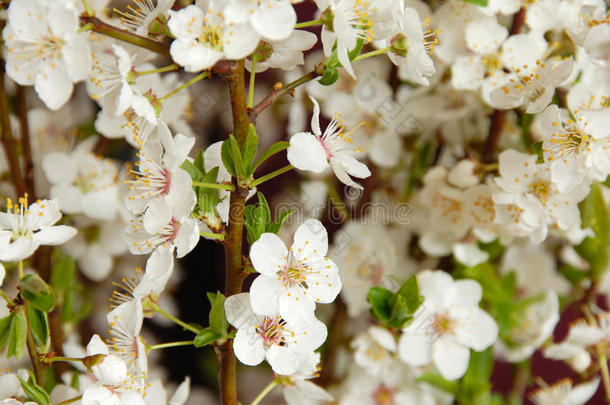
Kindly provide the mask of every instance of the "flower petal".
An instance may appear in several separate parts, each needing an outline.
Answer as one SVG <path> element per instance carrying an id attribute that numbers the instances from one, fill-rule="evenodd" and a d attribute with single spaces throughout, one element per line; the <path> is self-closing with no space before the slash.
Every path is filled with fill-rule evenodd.
<path id="1" fill-rule="evenodd" d="M 288 251 L 284 243 L 276 234 L 270 233 L 263 233 L 258 240 L 253 243 L 250 249 L 250 258 L 256 271 L 262 274 L 269 275 L 274 275 L 287 264 L 287 259 Z"/>

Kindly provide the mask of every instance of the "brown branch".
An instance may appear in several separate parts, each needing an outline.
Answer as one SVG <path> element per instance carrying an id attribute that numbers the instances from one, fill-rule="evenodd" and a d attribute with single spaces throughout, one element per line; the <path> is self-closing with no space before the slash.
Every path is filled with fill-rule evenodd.
<path id="1" fill-rule="evenodd" d="M 347 320 L 347 311 L 346 306 L 339 296 L 336 301 L 333 315 L 331 320 L 328 324 L 332 326 L 328 340 L 327 346 L 324 353 L 321 372 L 318 381 L 321 385 L 326 386 L 335 381 L 337 377 L 335 370 L 339 349 L 343 341 L 343 329 Z"/>
<path id="2" fill-rule="evenodd" d="M 152 51 L 165 56 L 170 56 L 169 48 L 168 44 L 147 38 L 117 27 L 113 26 L 102 21 L 98 17 L 83 15 L 80 18 L 80 22 L 82 26 L 89 24 L 91 24 L 92 31 L 112 37 Z"/>
<path id="3" fill-rule="evenodd" d="M 16 143 L 13 137 L 9 116 L 10 110 L 9 104 L 4 85 L 5 71 L 4 61 L 2 61 L 0 69 L 0 117 L 2 128 L 2 137 L 1 139 L 5 154 L 9 164 L 9 168 L 13 185 L 14 185 L 17 195 L 21 196 L 25 194 L 27 190 L 21 171 L 18 158 L 18 152 L 16 147 Z"/>
<path id="4" fill-rule="evenodd" d="M 262 100 L 258 104 L 248 111 L 250 122 L 255 122 L 258 115 L 286 93 L 292 92 L 295 88 L 316 78 L 324 73 L 325 65 L 320 65 L 315 68 L 294 81 L 286 85 L 276 84 L 271 92 Z"/>
<path id="5" fill-rule="evenodd" d="M 249 190 L 234 179 L 235 190 L 230 193 L 230 204 L 228 230 L 228 235 L 224 242 L 226 258 L 226 273 L 225 296 L 235 295 L 242 291 L 243 278 L 242 269 L 242 256 L 245 200 Z M 246 104 L 244 78 L 244 60 L 232 63 L 231 72 L 228 81 L 233 116 L 234 134 L 241 148 L 245 144 L 249 123 Z M 232 349 L 232 341 L 228 340 L 219 350 L 220 363 L 219 374 L 222 405 L 237 405 L 236 378 L 236 359 Z"/>

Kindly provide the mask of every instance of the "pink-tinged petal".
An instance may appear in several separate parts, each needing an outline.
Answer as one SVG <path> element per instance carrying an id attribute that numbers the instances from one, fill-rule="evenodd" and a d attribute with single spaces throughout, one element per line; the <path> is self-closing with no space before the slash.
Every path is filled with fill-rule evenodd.
<path id="1" fill-rule="evenodd" d="M 432 356 L 434 363 L 443 377 L 448 380 L 455 380 L 461 378 L 467 370 L 470 357 L 470 350 L 467 348 L 461 345 L 451 337 L 442 337 L 432 344 Z"/>
<path id="2" fill-rule="evenodd" d="M 250 250 L 250 258 L 256 271 L 262 274 L 275 276 L 278 271 L 283 269 L 287 262 L 288 251 L 284 243 L 276 234 L 270 233 L 263 233 L 258 240 L 253 243 Z"/>
<path id="3" fill-rule="evenodd" d="M 286 39 L 293 31 L 297 19 L 296 12 L 288 0 L 271 1 L 256 8 L 255 12 L 250 18 L 250 23 L 255 30 L 267 39 L 276 41 Z"/>
<path id="4" fill-rule="evenodd" d="M 309 257 L 313 255 L 320 257 L 326 256 L 328 249 L 328 238 L 326 229 L 318 219 L 309 219 L 300 225 L 293 237 L 293 243 L 291 247 L 292 253 L 301 259 Z"/>
<path id="5" fill-rule="evenodd" d="M 301 132 L 294 135 L 290 138 L 290 145 L 287 150 L 287 159 L 296 169 L 310 171 L 316 173 L 322 173 L 328 166 L 327 153 L 321 142 L 319 137 L 307 132 Z"/>
<path id="6" fill-rule="evenodd" d="M 279 297 L 284 294 L 285 288 L 283 283 L 276 275 L 267 275 L 261 274 L 254 280 L 250 288 L 250 303 L 253 311 L 258 314 L 267 315 L 276 315 L 279 311 Z"/>
<path id="7" fill-rule="evenodd" d="M 410 365 L 417 366 L 424 366 L 430 363 L 431 359 L 431 341 L 433 336 L 422 333 L 417 333 L 405 332 L 398 341 L 398 354 L 401 360 Z"/>
<path id="8" fill-rule="evenodd" d="M 233 349 L 238 360 L 245 365 L 253 366 L 261 363 L 265 357 L 265 351 L 263 339 L 258 335 L 253 327 L 248 327 L 246 328 L 238 329 L 233 342 Z"/>
<path id="9" fill-rule="evenodd" d="M 239 293 L 226 298 L 224 308 L 225 306 L 225 314 L 228 322 L 237 329 L 241 329 L 249 326 L 253 327 L 257 324 L 258 318 L 252 310 L 250 301 L 250 294 L 246 293 Z"/>
<path id="10" fill-rule="evenodd" d="M 272 345 L 266 353 L 266 358 L 275 373 L 281 375 L 292 375 L 297 369 L 299 363 L 297 355 L 285 347 L 277 345 Z"/>
<path id="11" fill-rule="evenodd" d="M 42 245 L 52 245 L 50 246 L 60 245 L 64 243 L 76 235 L 77 231 L 75 228 L 69 226 L 63 225 L 57 225 L 43 228 L 39 232 L 35 233 L 33 237 L 36 241 Z"/>

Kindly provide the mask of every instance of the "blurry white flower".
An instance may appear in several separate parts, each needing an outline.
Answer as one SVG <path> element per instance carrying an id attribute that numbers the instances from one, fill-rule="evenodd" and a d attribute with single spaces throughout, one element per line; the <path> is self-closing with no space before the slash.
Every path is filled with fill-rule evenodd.
<path id="1" fill-rule="evenodd" d="M 51 184 L 50 197 L 57 199 L 63 211 L 70 214 L 82 213 L 91 218 L 106 220 L 112 220 L 116 218 L 119 209 L 118 186 L 117 180 L 118 174 L 118 166 L 113 160 L 100 157 L 88 151 L 86 147 L 89 143 L 85 143 L 75 149 L 72 153 L 54 152 L 45 155 L 43 159 L 43 168 L 48 179 Z"/>
<path id="2" fill-rule="evenodd" d="M 256 57 L 256 62 L 255 71 L 258 73 L 266 70 L 269 68 L 277 68 L 288 71 L 292 70 L 298 65 L 304 65 L 304 59 L 303 52 L 312 48 L 317 43 L 317 38 L 315 34 L 304 30 L 294 30 L 290 36 L 282 40 L 275 40 L 261 41 L 256 50 L 250 57 L 246 59 L 246 68 L 251 71 L 252 69 L 252 59 Z"/>
<path id="3" fill-rule="evenodd" d="M 319 377 L 319 370 L 320 354 L 316 352 L 309 352 L 298 355 L 300 364 L 297 370 L 289 377 L 282 380 L 282 390 L 285 400 L 288 405 L 304 405 L 314 401 L 317 403 L 319 401 L 325 402 L 333 400 L 333 397 L 320 387 L 308 380 Z"/>
<path id="4" fill-rule="evenodd" d="M 412 323 L 405 328 L 398 344 L 398 354 L 403 361 L 414 366 L 423 366 L 432 362 L 445 379 L 454 380 L 463 376 L 467 369 L 470 357 L 470 349 L 477 351 L 484 350 L 496 341 L 498 334 L 498 327 L 494 319 L 478 306 L 483 294 L 481 286 L 474 280 L 453 280 L 450 275 L 441 271 L 426 270 L 417 274 L 420 291 L 425 300 Z"/>
<path id="5" fill-rule="evenodd" d="M 601 378 L 597 377 L 587 382 L 573 386 L 573 382 L 569 378 L 563 379 L 549 386 L 545 386 L 537 389 L 531 393 L 529 397 L 535 405 L 584 405 L 596 392 Z"/>
<path id="6" fill-rule="evenodd" d="M 3 31 L 6 53 L 6 70 L 8 75 L 21 85 L 33 85 L 40 98 L 51 109 L 56 110 L 66 103 L 72 94 L 73 83 L 84 80 L 89 73 L 91 65 L 91 53 L 88 42 L 88 33 L 79 31 L 79 14 L 71 1 L 17 0 L 11 2 L 8 12 L 8 22 Z"/>

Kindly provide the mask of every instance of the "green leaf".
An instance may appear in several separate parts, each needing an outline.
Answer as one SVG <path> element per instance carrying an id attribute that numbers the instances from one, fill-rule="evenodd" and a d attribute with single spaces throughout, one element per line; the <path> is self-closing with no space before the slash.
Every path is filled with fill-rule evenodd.
<path id="1" fill-rule="evenodd" d="M 205 187 L 198 187 L 198 206 L 202 214 L 216 214 L 216 207 L 220 200 L 219 190 L 217 189 Z M 214 184 L 217 182 L 217 178 L 219 170 L 219 167 L 214 167 L 208 172 L 203 176 L 202 182 Z"/>
<path id="2" fill-rule="evenodd" d="M 495 239 L 494 241 L 486 243 L 481 242 L 477 244 L 480 249 L 488 253 L 489 256 L 488 261 L 492 261 L 493 260 L 501 255 L 503 251 L 503 247 L 499 239 Z"/>
<path id="3" fill-rule="evenodd" d="M 290 210 L 286 211 L 280 213 L 278 218 L 269 226 L 269 232 L 275 233 L 277 234 L 280 230 L 285 221 L 297 210 L 292 209 L 294 210 Z"/>
<path id="4" fill-rule="evenodd" d="M 8 339 L 11 327 L 12 314 L 7 315 L 7 316 L 0 319 L 0 348 L 2 348 L 5 344 Z"/>
<path id="5" fill-rule="evenodd" d="M 356 45 L 348 54 L 349 60 L 352 61 L 357 57 L 358 57 L 361 51 L 364 44 L 364 37 L 359 37 Z"/>
<path id="6" fill-rule="evenodd" d="M 227 139 L 222 143 L 221 148 L 221 158 L 224 165 L 229 174 L 236 177 L 237 175 L 234 163 L 233 158 L 232 148 L 230 139 Z"/>
<path id="7" fill-rule="evenodd" d="M 406 281 L 402 285 L 399 290 L 394 296 L 390 320 L 387 324 L 393 328 L 402 329 L 413 317 L 413 316 L 423 301 L 423 297 L 420 296 L 416 277 L 413 275 Z"/>
<path id="8" fill-rule="evenodd" d="M 36 274 L 27 274 L 21 280 L 21 293 L 25 300 L 31 303 L 36 308 L 42 311 L 47 312 L 51 311 L 54 307 L 55 303 L 55 297 L 52 288 L 47 284 Z"/>
<path id="9" fill-rule="evenodd" d="M 222 337 L 226 336 L 229 325 L 225 315 L 225 311 L 224 307 L 225 299 L 224 295 L 218 291 L 216 294 L 208 293 L 207 295 L 210 302 L 211 306 L 209 317 L 210 330 L 218 337 Z"/>
<path id="10" fill-rule="evenodd" d="M 461 390 L 459 394 L 460 402 L 476 405 L 489 405 L 491 401 L 491 386 L 490 379 L 494 363 L 493 351 L 491 347 L 481 352 L 471 351 L 468 369 L 462 380 Z"/>
<path id="11" fill-rule="evenodd" d="M 238 142 L 234 136 L 230 133 L 229 141 L 231 149 L 231 155 L 235 170 L 236 174 L 241 177 L 247 177 L 244 162 L 240 148 Z"/>
<path id="12" fill-rule="evenodd" d="M 485 7 L 488 5 L 488 0 L 464 0 L 464 1 L 478 6 Z"/>
<path id="13" fill-rule="evenodd" d="M 417 379 L 418 382 L 424 382 L 433 386 L 443 391 L 450 393 L 455 396 L 457 395 L 459 388 L 458 381 L 452 381 L 444 379 L 443 377 L 437 374 L 431 373 L 425 373 L 420 376 Z"/>
<path id="14" fill-rule="evenodd" d="M 218 336 L 213 332 L 209 329 L 207 328 L 202 330 L 196 335 L 196 336 L 194 340 L 194 346 L 198 348 L 208 345 L 218 339 Z"/>
<path id="15" fill-rule="evenodd" d="M 327 66 L 326 69 L 321 77 L 318 82 L 322 85 L 327 86 L 329 86 L 333 84 L 337 81 L 339 77 L 339 73 L 338 69 L 331 67 Z"/>
<path id="16" fill-rule="evenodd" d="M 194 167 L 198 169 L 201 174 L 205 173 L 205 168 L 204 151 L 200 150 L 197 155 L 193 162 Z"/>
<path id="17" fill-rule="evenodd" d="M 248 177 L 252 174 L 254 170 L 253 163 L 257 150 L 258 142 L 258 137 L 254 125 L 250 124 L 248 130 L 246 141 L 243 154 L 243 161 L 246 168 L 246 177 Z"/>
<path id="18" fill-rule="evenodd" d="M 13 357 L 20 358 L 26 346 L 27 330 L 27 323 L 24 308 L 19 305 L 12 314 L 10 329 L 8 340 L 7 358 Z"/>
<path id="19" fill-rule="evenodd" d="M 188 160 L 186 160 L 179 166 L 189 174 L 193 181 L 201 181 L 203 174 L 204 171 L 201 170 Z"/>
<path id="20" fill-rule="evenodd" d="M 283 141 L 279 141 L 270 146 L 256 161 L 253 166 L 253 170 L 254 170 L 270 157 L 286 149 L 290 146 L 289 142 Z"/>
<path id="21" fill-rule="evenodd" d="M 20 377 L 18 377 L 21 383 L 21 386 L 24 392 L 29 399 L 40 405 L 50 405 L 50 396 L 42 387 L 37 384 L 31 375 L 26 382 Z"/>
<path id="22" fill-rule="evenodd" d="M 587 237 L 576 249 L 579 254 L 590 263 L 592 276 L 594 280 L 598 280 L 608 267 L 610 252 L 610 224 L 609 211 L 604 199 L 602 191 L 602 186 L 598 183 L 593 183 L 589 195 L 579 205 L 581 213 L 582 225 L 583 229 L 587 228 L 591 228 L 596 235 L 593 237 Z"/>
<path id="23" fill-rule="evenodd" d="M 47 315 L 48 314 L 37 309 L 28 303 L 26 303 L 26 316 L 28 325 L 32 333 L 32 334 L 39 353 L 47 353 L 50 346 L 50 333 Z"/>
<path id="24" fill-rule="evenodd" d="M 523 113 L 521 117 L 521 136 L 523 145 L 526 149 L 530 150 L 532 146 L 532 142 L 530 134 L 530 128 L 533 121 L 534 114 Z"/>
<path id="25" fill-rule="evenodd" d="M 421 179 L 431 164 L 433 159 L 436 148 L 434 141 L 429 141 L 420 145 L 414 152 L 410 168 L 406 187 L 404 193 L 404 197 L 408 198 L 416 187 L 419 185 Z"/>
<path id="26" fill-rule="evenodd" d="M 50 280 L 51 285 L 58 296 L 64 293 L 68 289 L 73 288 L 75 284 L 76 264 L 72 257 L 62 252 L 59 248 L 55 248 L 53 254 L 53 262 Z"/>
<path id="27" fill-rule="evenodd" d="M 374 316 L 378 319 L 383 322 L 387 322 L 391 319 L 393 303 L 392 302 L 394 295 L 392 292 L 382 287 L 376 286 L 370 288 L 368 294 L 368 300 L 371 305 L 371 309 Z"/>

